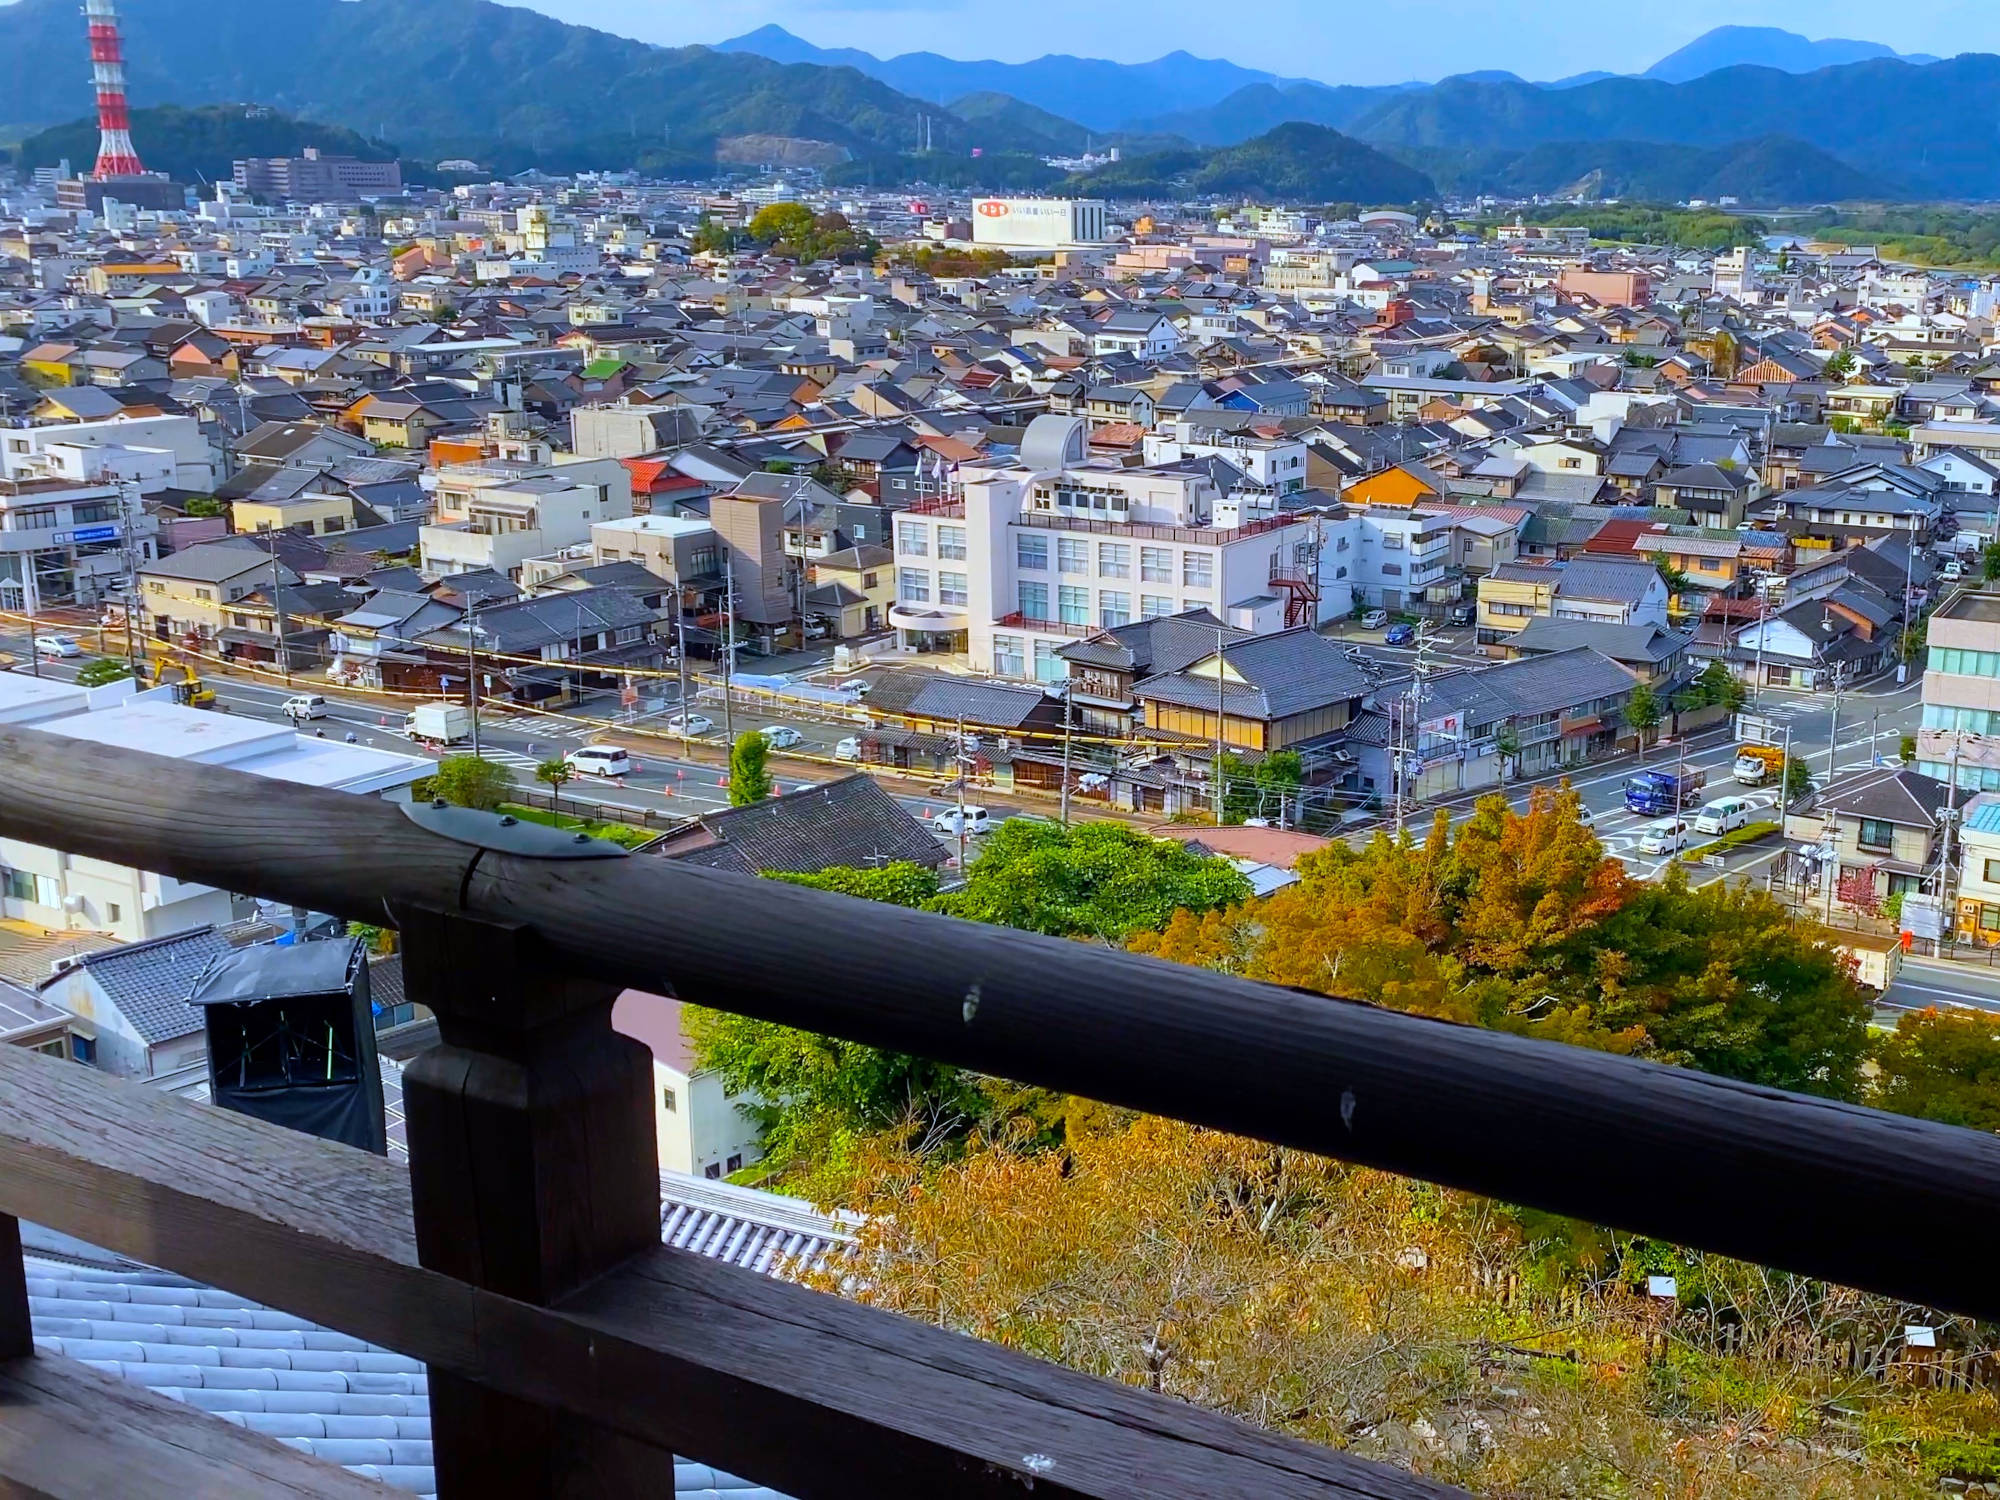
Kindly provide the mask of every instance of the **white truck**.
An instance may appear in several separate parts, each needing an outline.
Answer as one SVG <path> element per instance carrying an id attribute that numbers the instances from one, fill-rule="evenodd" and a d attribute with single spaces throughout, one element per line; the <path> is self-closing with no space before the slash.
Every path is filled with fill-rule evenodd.
<path id="1" fill-rule="evenodd" d="M 460 743 L 470 738 L 472 729 L 471 710 L 465 705 L 453 702 L 420 704 L 406 719 L 405 730 L 407 737 L 416 742 L 436 746 L 448 746 Z"/>

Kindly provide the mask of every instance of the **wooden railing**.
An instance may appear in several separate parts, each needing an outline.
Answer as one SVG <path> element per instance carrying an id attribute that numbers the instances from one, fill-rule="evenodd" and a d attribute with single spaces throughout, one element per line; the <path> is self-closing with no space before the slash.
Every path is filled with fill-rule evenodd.
<path id="1" fill-rule="evenodd" d="M 2000 1139 L 1642 1062 L 1428 1021 L 1090 947 L 634 856 L 573 861 L 503 847 L 519 833 L 478 814 L 448 837 L 382 802 L 18 730 L 0 733 L 0 834 L 402 929 L 408 995 L 437 1011 L 442 1041 L 405 1073 L 410 1169 L 29 1053 L 0 1048 L 0 1209 L 367 1338 L 429 1362 L 440 1494 L 670 1493 L 670 1452 L 712 1463 L 797 1496 L 936 1495 L 1440 1497 L 1439 1486 L 1116 1384 L 660 1246 L 648 1055 L 609 1027 L 610 999 L 627 984 L 1412 1175 L 1977 1316 L 2000 1315 L 1988 1261 L 2000 1219 Z M 0 1279 L 0 1354 L 25 1347 L 26 1295 Z"/>

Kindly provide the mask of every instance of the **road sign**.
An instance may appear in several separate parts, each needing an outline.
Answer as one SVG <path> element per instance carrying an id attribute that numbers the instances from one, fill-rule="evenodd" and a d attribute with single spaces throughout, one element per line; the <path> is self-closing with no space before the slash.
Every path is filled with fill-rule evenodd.
<path id="1" fill-rule="evenodd" d="M 116 524 L 103 524 L 80 527 L 73 532 L 73 541 L 77 543 L 91 543 L 116 540 L 120 531 Z"/>
<path id="2" fill-rule="evenodd" d="M 1784 737 L 1783 733 L 1771 719 L 1740 713 L 1735 717 L 1735 738 L 1737 743 L 1771 746 L 1781 745 Z"/>
<path id="3" fill-rule="evenodd" d="M 1904 896 L 1899 927 L 1917 937 L 1933 941 L 1941 940 L 1944 933 L 1944 916 L 1941 898 L 1911 893 Z"/>

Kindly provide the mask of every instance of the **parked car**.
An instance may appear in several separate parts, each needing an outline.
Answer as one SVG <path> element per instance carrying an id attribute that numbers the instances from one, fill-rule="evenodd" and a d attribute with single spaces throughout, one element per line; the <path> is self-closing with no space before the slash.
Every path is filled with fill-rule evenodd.
<path id="1" fill-rule="evenodd" d="M 1725 797 L 1707 804 L 1697 814 L 1694 826 L 1697 833 L 1709 835 L 1720 835 L 1745 827 L 1750 821 L 1750 804 L 1741 798 Z"/>
<path id="2" fill-rule="evenodd" d="M 1386 610 L 1374 609 L 1366 612 L 1361 618 L 1360 624 L 1363 628 L 1372 630 L 1381 628 L 1387 624 L 1389 617 Z"/>
<path id="3" fill-rule="evenodd" d="M 82 655 L 81 649 L 77 642 L 69 636 L 57 634 L 41 634 L 34 637 L 34 647 L 40 654 L 64 658 L 72 658 Z"/>
<path id="4" fill-rule="evenodd" d="M 848 762 L 859 762 L 861 758 L 861 745 L 859 737 L 849 736 L 839 741 L 834 750 L 834 757 L 837 761 Z"/>
<path id="5" fill-rule="evenodd" d="M 1679 853 L 1686 848 L 1690 826 L 1684 819 L 1665 819 L 1648 825 L 1639 838 L 1638 847 L 1643 854 L 1660 855 Z"/>
<path id="6" fill-rule="evenodd" d="M 1417 632 L 1415 627 L 1408 623 L 1399 623 L 1390 627 L 1384 637 L 1385 644 L 1395 646 L 1410 644 L 1416 639 Z"/>
<path id="7" fill-rule="evenodd" d="M 584 746 L 566 753 L 564 760 L 577 774 L 607 777 L 623 777 L 631 774 L 633 769 L 628 750 L 614 746 Z"/>
<path id="8" fill-rule="evenodd" d="M 1963 562 L 1958 557 L 1953 557 L 1945 561 L 1940 571 L 1941 578 L 1946 581 L 1960 581 L 1964 576 L 1965 570 Z"/>
<path id="9" fill-rule="evenodd" d="M 804 735 L 796 729 L 781 725 L 773 725 L 762 728 L 758 732 L 771 748 L 780 750 L 793 748 L 804 743 Z"/>
<path id="10" fill-rule="evenodd" d="M 964 832 L 970 835 L 980 835 L 989 832 L 992 825 L 987 809 L 979 806 L 968 805 L 963 808 Z M 953 807 L 936 814 L 931 820 L 934 831 L 940 835 L 955 837 L 959 834 L 961 809 Z"/>
<path id="11" fill-rule="evenodd" d="M 665 727 L 670 734 L 692 737 L 701 737 L 712 733 L 715 727 L 714 722 L 706 716 L 699 714 L 675 715 L 667 721 Z"/>
<path id="12" fill-rule="evenodd" d="M 1476 605 L 1469 603 L 1461 603 L 1452 607 L 1448 613 L 1448 623 L 1453 626 L 1463 626 L 1473 624 L 1476 618 Z"/>
<path id="13" fill-rule="evenodd" d="M 294 723 L 325 718 L 328 712 L 327 700 L 323 696 L 315 694 L 299 694 L 287 698 L 281 708 L 282 713 Z"/>

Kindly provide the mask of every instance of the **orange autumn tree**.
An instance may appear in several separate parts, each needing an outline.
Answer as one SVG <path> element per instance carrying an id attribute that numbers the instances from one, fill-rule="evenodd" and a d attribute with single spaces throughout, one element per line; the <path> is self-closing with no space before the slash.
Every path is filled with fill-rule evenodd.
<path id="1" fill-rule="evenodd" d="M 1218 912 L 1178 915 L 1162 932 L 1137 935 L 1131 947 L 1164 959 L 1464 1023 L 1657 1058 L 1779 1086 L 1854 1098 L 1865 1044 L 1867 1003 L 1836 953 L 1765 893 L 1720 882 L 1692 889 L 1677 867 L 1655 884 L 1635 881 L 1581 820 L 1579 797 L 1568 787 L 1536 790 L 1523 812 L 1492 796 L 1455 832 L 1441 811 L 1423 841 L 1380 832 L 1359 851 L 1339 842 L 1299 861 L 1300 884 Z"/>

